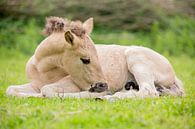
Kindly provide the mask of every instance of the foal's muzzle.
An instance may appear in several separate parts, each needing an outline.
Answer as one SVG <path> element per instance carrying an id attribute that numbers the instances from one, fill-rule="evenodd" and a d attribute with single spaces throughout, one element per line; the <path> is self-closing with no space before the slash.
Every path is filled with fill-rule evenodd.
<path id="1" fill-rule="evenodd" d="M 108 87 L 107 83 L 97 82 L 99 83 L 95 83 L 95 85 L 90 88 L 89 91 L 90 92 L 98 92 L 98 93 L 106 91 L 108 88 Z"/>

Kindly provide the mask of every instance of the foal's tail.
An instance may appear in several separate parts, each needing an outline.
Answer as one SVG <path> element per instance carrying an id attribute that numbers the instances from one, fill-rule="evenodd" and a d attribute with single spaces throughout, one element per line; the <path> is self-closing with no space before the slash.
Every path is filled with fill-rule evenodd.
<path id="1" fill-rule="evenodd" d="M 174 92 L 176 92 L 177 96 L 185 96 L 185 91 L 184 90 L 182 81 L 175 76 L 175 82 L 173 88 L 174 86 L 178 89 Z"/>
<path id="2" fill-rule="evenodd" d="M 175 96 L 182 96 L 180 97 L 185 96 L 185 91 L 184 90 L 182 81 L 180 80 L 176 77 L 175 78 L 175 83 L 171 86 L 169 88 L 163 87 L 160 88 L 160 90 L 158 90 L 160 94 L 160 95 L 164 96 L 168 95 Z"/>

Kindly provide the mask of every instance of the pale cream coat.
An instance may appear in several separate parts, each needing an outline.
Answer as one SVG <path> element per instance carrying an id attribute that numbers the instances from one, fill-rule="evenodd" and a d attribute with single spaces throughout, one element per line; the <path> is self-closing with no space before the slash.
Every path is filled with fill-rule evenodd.
<path id="1" fill-rule="evenodd" d="M 89 36 L 93 27 L 93 19 L 91 18 L 82 24 L 86 32 L 81 38 L 67 29 L 63 32 L 54 32 L 44 40 L 40 44 L 37 48 L 34 55 L 31 57 L 26 66 L 26 72 L 30 83 L 19 86 L 10 86 L 7 90 L 7 95 L 10 95 L 22 97 L 27 97 L 31 96 L 38 97 L 54 97 L 58 96 L 63 97 L 90 98 L 101 97 L 108 99 L 113 97 L 122 98 L 145 97 L 157 97 L 159 94 L 155 87 L 160 86 L 163 88 L 162 95 L 169 95 L 184 96 L 184 90 L 181 81 L 177 78 L 171 65 L 166 58 L 154 51 L 148 48 L 136 46 L 105 45 L 95 45 Z M 94 84 L 99 82 L 103 82 L 108 84 L 108 90 L 101 93 L 92 93 L 88 91 Z M 129 90 L 131 91 L 124 91 L 124 85 L 130 80 L 135 80 L 139 86 L 140 91 Z M 88 65 L 82 64 L 80 58 L 88 58 L 92 61 Z M 71 36 L 74 38 L 72 42 Z M 113 95 L 107 95 L 108 93 Z"/>

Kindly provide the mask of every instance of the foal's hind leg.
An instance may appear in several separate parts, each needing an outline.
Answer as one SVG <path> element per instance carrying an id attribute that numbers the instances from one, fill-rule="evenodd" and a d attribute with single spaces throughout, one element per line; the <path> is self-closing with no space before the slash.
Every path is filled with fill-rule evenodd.
<path id="1" fill-rule="evenodd" d="M 10 86 L 7 88 L 6 93 L 6 94 L 10 96 L 25 97 L 41 97 L 41 94 L 35 91 L 32 87 L 30 83 L 29 83 L 22 85 Z"/>
<path id="2" fill-rule="evenodd" d="M 137 97 L 148 97 L 159 96 L 154 84 L 156 77 L 155 79 L 154 70 L 152 67 L 153 66 L 153 62 L 149 61 L 147 56 L 146 55 L 147 53 L 135 48 L 130 48 L 132 49 L 129 49 L 125 52 L 126 58 L 127 63 L 129 72 L 133 74 L 136 81 L 139 87 L 139 90 L 136 94 Z"/>
<path id="3" fill-rule="evenodd" d="M 113 95 L 108 95 L 104 97 L 105 99 L 120 98 L 124 99 L 125 98 L 136 98 L 134 97 L 140 98 L 151 97 L 155 97 L 159 96 L 159 95 L 155 87 L 154 82 L 154 78 L 152 74 L 148 69 L 147 66 L 145 66 L 141 64 L 136 64 L 129 68 L 130 72 L 134 75 L 136 81 L 139 86 L 139 91 L 133 90 L 117 92 Z"/>
<path id="4" fill-rule="evenodd" d="M 152 97 L 159 96 L 157 91 L 155 87 L 154 80 L 155 79 L 154 76 L 149 68 L 144 64 L 135 64 L 129 69 L 130 71 L 134 76 L 136 81 L 139 86 L 139 90 L 136 94 L 137 97 Z"/>
<path id="5" fill-rule="evenodd" d="M 155 78 L 153 72 L 153 71 L 149 65 L 149 64 L 146 63 L 147 61 L 148 60 L 143 58 L 143 57 L 136 54 L 132 55 L 127 55 L 126 60 L 127 58 L 127 63 L 129 72 L 133 75 L 139 87 L 139 91 L 131 90 L 124 92 L 118 92 L 111 96 L 104 96 L 108 99 L 113 98 L 111 97 L 122 98 L 132 98 L 136 97 L 140 98 L 149 97 L 154 97 L 159 96 L 159 95 L 155 87 L 154 80 L 155 82 Z"/>

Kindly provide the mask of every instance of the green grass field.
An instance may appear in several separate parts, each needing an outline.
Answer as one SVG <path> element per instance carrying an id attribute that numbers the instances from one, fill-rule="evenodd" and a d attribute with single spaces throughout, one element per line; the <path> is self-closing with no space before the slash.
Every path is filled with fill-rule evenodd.
<path id="1" fill-rule="evenodd" d="M 101 129 L 108 128 L 117 128 L 121 129 L 132 128 L 140 128 L 167 129 L 165 128 L 174 129 L 194 129 L 195 127 L 195 78 L 195 68 L 194 70 L 195 59 L 187 56 L 169 57 L 168 58 L 173 65 L 178 76 L 183 81 L 185 86 L 186 96 L 182 98 L 170 97 L 166 97 L 156 98 L 119 100 L 114 102 L 104 101 L 97 101 L 90 99 L 83 99 L 79 100 L 75 99 L 61 99 L 57 98 L 53 99 L 29 98 L 22 98 L 8 97 L 5 95 L 5 91 L 8 86 L 12 84 L 22 84 L 27 82 L 24 69 L 26 63 L 29 57 L 16 51 L 2 48 L 0 50 L 0 115 L 0 129 L 7 129 L 13 128 L 22 129 L 51 129 L 58 128 L 56 129 L 68 128 L 86 128 L 93 129 L 97 128 Z"/>

